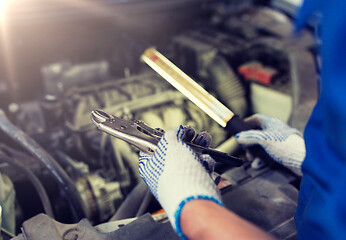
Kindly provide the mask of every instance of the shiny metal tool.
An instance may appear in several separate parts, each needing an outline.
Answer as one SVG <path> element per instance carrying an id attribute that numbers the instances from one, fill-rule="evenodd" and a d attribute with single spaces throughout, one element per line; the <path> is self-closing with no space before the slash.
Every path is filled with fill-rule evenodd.
<path id="1" fill-rule="evenodd" d="M 151 128 L 141 121 L 135 120 L 137 121 L 126 120 L 122 119 L 99 110 L 94 110 L 91 114 L 92 123 L 93 122 L 99 130 L 103 131 L 115 137 L 125 141 L 135 146 L 142 151 L 152 156 L 157 147 L 157 145 L 164 133 L 159 130 Z M 229 164 L 233 166 L 241 166 L 244 162 L 239 158 L 235 157 L 223 152 L 217 151 L 213 149 L 190 143 L 187 143 L 194 151 L 200 154 L 209 154 L 215 161 L 224 163 Z"/>

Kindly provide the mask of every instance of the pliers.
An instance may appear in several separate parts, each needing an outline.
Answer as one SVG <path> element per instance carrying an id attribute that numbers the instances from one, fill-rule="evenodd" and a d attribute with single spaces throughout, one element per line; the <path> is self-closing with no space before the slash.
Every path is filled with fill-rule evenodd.
<path id="1" fill-rule="evenodd" d="M 157 147 L 158 143 L 164 134 L 164 132 L 160 130 L 152 128 L 147 125 L 141 121 L 137 120 L 133 121 L 129 120 L 125 120 L 99 110 L 94 110 L 91 114 L 91 119 L 98 129 L 109 134 L 114 137 L 118 138 L 127 142 L 135 146 L 146 154 L 153 155 Z M 217 162 L 225 163 L 237 167 L 243 165 L 243 161 L 239 158 L 229 155 L 229 154 L 205 147 L 188 142 L 185 142 L 198 154 L 208 154 Z"/>

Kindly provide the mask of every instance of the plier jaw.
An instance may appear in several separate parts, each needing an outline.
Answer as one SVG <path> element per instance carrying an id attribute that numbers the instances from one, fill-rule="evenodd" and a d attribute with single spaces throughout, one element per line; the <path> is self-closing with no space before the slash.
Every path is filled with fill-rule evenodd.
<path id="1" fill-rule="evenodd" d="M 156 149 L 159 141 L 163 135 L 163 133 L 146 125 L 141 121 L 137 121 L 125 120 L 109 114 L 99 110 L 94 110 L 91 114 L 91 119 L 98 129 L 107 133 L 115 137 L 125 141 L 135 146 L 142 151 L 147 154 L 152 155 Z"/>

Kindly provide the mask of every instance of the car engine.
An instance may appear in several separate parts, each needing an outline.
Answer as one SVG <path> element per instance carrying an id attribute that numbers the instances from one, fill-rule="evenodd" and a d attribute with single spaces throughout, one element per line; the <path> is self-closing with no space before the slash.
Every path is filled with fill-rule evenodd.
<path id="1" fill-rule="evenodd" d="M 275 116 L 302 132 L 318 97 L 319 59 L 313 24 L 297 36 L 292 35 L 297 6 L 289 1 L 134 1 L 101 1 L 97 4 L 90 1 L 73 1 L 67 4 L 62 1 L 43 2 L 30 0 L 25 3 L 15 1 L 7 6 L 0 21 L 1 29 L 0 46 L 3 52 L 0 63 L 0 194 L 2 238 L 10 239 L 177 239 L 160 206 L 141 179 L 138 172 L 138 149 L 122 141 L 97 130 L 90 120 L 91 111 L 98 109 L 125 119 L 141 120 L 151 127 L 167 130 L 180 125 L 190 125 L 198 131 L 208 131 L 213 137 L 212 147 L 242 158 L 245 162 L 243 166 L 236 168 L 222 164 L 216 165 L 216 172 L 221 175 L 220 187 L 226 207 L 281 239 L 296 239 L 293 217 L 299 190 L 299 177 L 283 167 L 271 166 L 257 167 L 246 160 L 245 151 L 234 144 L 234 138 L 196 106 L 140 60 L 140 56 L 147 47 L 154 46 L 182 70 L 243 119 L 257 112 Z"/>

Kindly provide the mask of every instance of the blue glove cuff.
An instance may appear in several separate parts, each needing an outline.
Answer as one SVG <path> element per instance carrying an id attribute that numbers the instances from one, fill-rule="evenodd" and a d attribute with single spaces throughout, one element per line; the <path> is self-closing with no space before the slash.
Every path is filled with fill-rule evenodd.
<path id="1" fill-rule="evenodd" d="M 180 218 L 181 212 L 186 203 L 187 203 L 192 200 L 199 199 L 210 200 L 218 204 L 223 207 L 224 207 L 223 203 L 214 197 L 203 195 L 198 195 L 196 196 L 192 196 L 188 197 L 181 202 L 178 207 L 174 215 L 176 230 L 177 234 L 184 240 L 188 240 L 188 239 L 183 233 L 181 229 L 180 222 Z"/>

